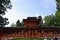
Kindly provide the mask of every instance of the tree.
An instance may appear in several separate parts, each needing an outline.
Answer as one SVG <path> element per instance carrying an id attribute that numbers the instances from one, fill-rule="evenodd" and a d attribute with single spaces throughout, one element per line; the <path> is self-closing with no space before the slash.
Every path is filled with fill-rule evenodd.
<path id="1" fill-rule="evenodd" d="M 52 14 L 52 15 L 45 16 L 44 21 L 45 19 L 45 21 L 44 25 L 47 26 L 55 26 L 56 24 L 56 19 L 55 15 Z"/>
<path id="2" fill-rule="evenodd" d="M 60 26 L 60 0 L 56 0 L 57 4 L 57 10 L 55 16 L 56 14 L 56 26 Z"/>
<path id="3" fill-rule="evenodd" d="M 57 4 L 56 2 L 57 6 L 57 10 L 59 10 L 60 12 L 60 0 L 56 0 Z"/>
<path id="4" fill-rule="evenodd" d="M 20 20 L 17 20 L 16 24 L 12 23 L 13 24 L 9 27 L 24 27 L 24 22 L 22 21 L 21 23 Z"/>
<path id="5" fill-rule="evenodd" d="M 56 0 L 57 10 L 55 15 L 49 15 L 44 18 L 45 20 L 45 26 L 60 26 L 60 0 Z"/>
<path id="6" fill-rule="evenodd" d="M 16 25 L 16 27 L 20 27 L 21 25 L 20 20 L 17 20 Z"/>
<path id="7" fill-rule="evenodd" d="M 16 26 L 13 22 L 10 27 L 16 27 Z"/>
<path id="8" fill-rule="evenodd" d="M 58 2 L 60 2 L 60 0 L 55 0 Z"/>
<path id="9" fill-rule="evenodd" d="M 0 27 L 3 27 L 9 23 L 7 18 L 5 18 L 2 16 L 6 14 L 4 13 L 8 10 L 6 9 L 11 9 L 12 5 L 11 6 L 11 1 L 9 0 L 0 0 Z"/>
<path id="10" fill-rule="evenodd" d="M 55 13 L 56 17 L 56 26 L 60 26 L 60 11 L 56 11 L 56 15 Z"/>
<path id="11" fill-rule="evenodd" d="M 42 27 L 43 25 L 43 21 L 41 16 L 38 16 L 38 18 L 40 21 L 39 27 Z"/>
<path id="12" fill-rule="evenodd" d="M 22 26 L 24 26 L 24 22 L 22 20 L 21 25 Z"/>

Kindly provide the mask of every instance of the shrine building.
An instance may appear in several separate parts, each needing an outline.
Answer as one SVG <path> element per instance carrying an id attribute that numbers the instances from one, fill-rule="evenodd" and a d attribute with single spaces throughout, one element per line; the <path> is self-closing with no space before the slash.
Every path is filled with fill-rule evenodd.
<path id="1" fill-rule="evenodd" d="M 27 19 L 23 19 L 24 25 L 24 27 L 0 27 L 0 40 L 8 40 L 16 38 L 43 38 L 41 37 L 46 38 L 49 37 L 47 38 L 52 38 L 57 37 L 55 38 L 60 38 L 60 27 L 39 27 L 40 21 L 42 20 L 35 18 L 37 17 L 28 17 Z"/>

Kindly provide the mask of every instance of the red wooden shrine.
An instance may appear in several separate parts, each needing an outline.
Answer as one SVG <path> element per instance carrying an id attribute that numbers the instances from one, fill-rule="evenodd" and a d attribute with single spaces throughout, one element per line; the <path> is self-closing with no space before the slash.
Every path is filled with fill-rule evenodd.
<path id="1" fill-rule="evenodd" d="M 37 28 L 39 25 L 40 21 L 41 20 L 36 18 L 36 17 L 28 17 L 27 19 L 23 19 L 24 25 L 26 28 Z"/>
<path id="2" fill-rule="evenodd" d="M 0 27 L 0 40 L 9 40 L 15 38 L 38 38 L 45 37 L 43 38 L 48 37 L 52 38 L 55 37 L 60 37 L 60 28 L 58 27 L 39 27 L 40 19 L 38 19 L 35 17 L 28 17 L 27 19 L 23 19 L 24 25 L 24 27 L 20 28 L 21 27 L 16 28 L 18 27 L 13 28 L 15 27 Z"/>

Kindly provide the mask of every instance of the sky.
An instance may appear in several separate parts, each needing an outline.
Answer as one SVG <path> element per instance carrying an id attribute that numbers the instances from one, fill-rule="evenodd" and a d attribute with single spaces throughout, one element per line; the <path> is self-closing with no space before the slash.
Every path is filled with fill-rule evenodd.
<path id="1" fill-rule="evenodd" d="M 13 4 L 12 9 L 9 9 L 7 13 L 6 11 L 6 15 L 5 13 L 4 17 L 7 17 L 9 21 L 9 25 L 6 26 L 9 26 L 13 23 L 17 23 L 15 22 L 19 19 L 21 22 L 24 18 L 25 19 L 28 17 L 36 17 L 34 16 L 38 17 L 36 16 L 42 16 L 42 18 L 43 18 L 48 15 L 55 14 L 56 10 L 56 4 L 55 0 L 11 0 L 12 6 Z"/>

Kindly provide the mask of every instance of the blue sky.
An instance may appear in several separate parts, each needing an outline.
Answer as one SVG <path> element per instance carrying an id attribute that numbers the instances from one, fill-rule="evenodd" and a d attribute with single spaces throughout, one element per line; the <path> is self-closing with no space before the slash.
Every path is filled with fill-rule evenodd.
<path id="1" fill-rule="evenodd" d="M 23 18 L 24 20 L 25 18 L 33 16 L 34 18 L 34 16 L 38 16 L 41 15 L 42 17 L 43 18 L 48 15 L 53 14 L 55 14 L 56 8 L 56 4 L 55 0 L 11 0 L 13 6 L 11 10 L 7 10 L 9 11 L 5 13 L 7 14 L 3 17 L 7 17 L 9 20 L 10 24 L 7 26 L 9 26 L 13 23 L 17 23 L 15 22 L 19 19 L 21 22 Z"/>

